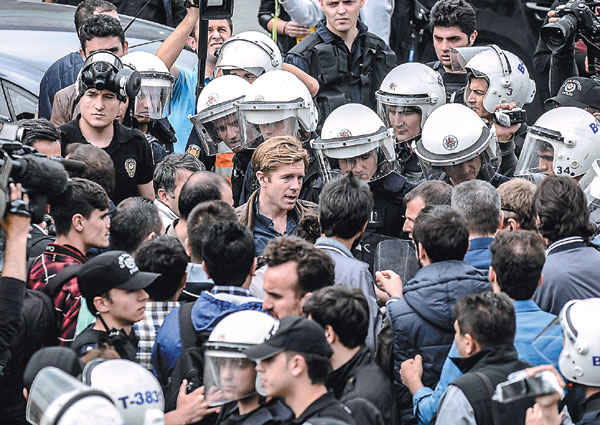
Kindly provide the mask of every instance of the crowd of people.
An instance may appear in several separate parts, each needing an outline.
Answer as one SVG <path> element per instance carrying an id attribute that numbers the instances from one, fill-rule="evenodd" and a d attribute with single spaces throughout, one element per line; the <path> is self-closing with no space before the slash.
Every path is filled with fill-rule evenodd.
<path id="1" fill-rule="evenodd" d="M 261 2 L 260 23 L 280 39 L 255 31 L 234 34 L 231 19 L 209 20 L 204 88 L 195 98 L 199 71 L 175 65 L 183 48 L 199 49 L 199 8 L 189 6 L 156 54 L 130 51 L 115 5 L 105 0 L 83 0 L 74 11 L 80 49 L 54 62 L 40 83 L 39 118 L 19 121 L 23 145 L 38 157 L 71 159 L 68 183 L 60 195 L 49 196 L 43 220 L 34 211 L 33 192 L 17 178 L 8 182 L 2 227 L 4 252 L 0 297 L 0 422 L 8 424 L 326 424 L 543 424 L 600 424 L 600 248 L 595 243 L 600 233 L 600 82 L 592 76 L 579 76 L 573 38 L 548 50 L 551 96 L 547 110 L 528 125 L 524 108 L 535 99 L 536 85 L 522 58 L 496 45 L 477 45 L 477 14 L 467 0 L 437 0 L 428 15 L 437 62 L 400 62 L 385 40 L 371 32 L 363 20 L 373 19 L 374 2 L 361 19 L 364 0 L 278 1 L 286 8 L 281 20 L 266 13 L 269 2 Z"/>

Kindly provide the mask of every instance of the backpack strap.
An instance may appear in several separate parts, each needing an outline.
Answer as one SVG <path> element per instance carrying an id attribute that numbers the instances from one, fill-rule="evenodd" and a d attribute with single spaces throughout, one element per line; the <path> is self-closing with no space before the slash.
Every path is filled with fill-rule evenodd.
<path id="1" fill-rule="evenodd" d="M 191 312 L 195 302 L 188 302 L 180 305 L 178 316 L 179 320 L 179 324 L 181 345 L 181 351 L 183 352 L 187 349 L 195 346 L 197 341 L 197 333 L 193 325 L 191 318 Z"/>
<path id="2" fill-rule="evenodd" d="M 75 277 L 80 268 L 78 264 L 75 265 L 67 266 L 57 273 L 49 280 L 47 284 L 42 290 L 48 296 L 53 299 L 57 294 L 62 287 L 66 283 Z"/>
<path id="3" fill-rule="evenodd" d="M 488 376 L 480 372 L 474 372 L 474 375 L 483 381 L 487 389 L 487 391 L 490 397 L 494 394 L 495 388 L 492 383 Z M 498 409 L 497 402 L 491 399 L 492 416 L 494 425 L 501 425 Z"/>

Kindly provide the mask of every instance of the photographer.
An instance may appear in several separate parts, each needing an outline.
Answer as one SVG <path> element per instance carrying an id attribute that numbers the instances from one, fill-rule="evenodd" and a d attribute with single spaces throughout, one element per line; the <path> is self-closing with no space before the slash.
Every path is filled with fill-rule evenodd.
<path id="1" fill-rule="evenodd" d="M 594 24 L 594 14 L 589 7 L 578 8 L 579 0 L 563 3 L 557 0 L 552 5 L 545 24 L 542 28 L 534 56 L 534 65 L 537 72 L 541 74 L 549 74 L 550 79 L 549 83 L 551 95 L 555 95 L 566 78 L 581 75 L 588 76 L 594 73 L 590 68 L 594 64 L 589 64 L 586 46 L 582 41 L 576 41 L 582 32 L 587 32 Z M 571 22 L 575 19 L 576 23 Z"/>
<path id="2" fill-rule="evenodd" d="M 22 312 L 25 298 L 26 264 L 26 251 L 27 239 L 30 227 L 30 216 L 24 211 L 20 212 L 19 204 L 27 205 L 29 199 L 26 195 L 22 195 L 21 183 L 16 185 L 10 183 L 10 201 L 8 213 L 1 223 L 2 228 L 6 234 L 6 240 L 4 248 L 4 264 L 0 281 L 0 401 L 0 417 L 9 422 L 19 420 L 24 421 L 24 401 L 21 394 L 22 388 L 22 375 L 24 364 L 20 362 L 18 353 L 22 353 L 25 342 L 21 337 L 25 319 Z"/>

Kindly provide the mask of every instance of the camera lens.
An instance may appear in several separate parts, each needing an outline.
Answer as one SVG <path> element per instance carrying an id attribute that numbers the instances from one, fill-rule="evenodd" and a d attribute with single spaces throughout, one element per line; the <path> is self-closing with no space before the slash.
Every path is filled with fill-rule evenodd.
<path id="1" fill-rule="evenodd" d="M 555 51 L 564 47 L 568 40 L 570 40 L 577 29 L 577 18 L 571 15 L 565 15 L 556 22 L 545 25 L 541 28 L 541 37 L 547 44 L 550 50 Z"/>

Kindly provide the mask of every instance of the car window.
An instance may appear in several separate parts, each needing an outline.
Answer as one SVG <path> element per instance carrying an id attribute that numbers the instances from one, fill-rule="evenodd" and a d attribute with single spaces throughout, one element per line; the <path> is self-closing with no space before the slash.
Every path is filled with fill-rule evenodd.
<path id="1" fill-rule="evenodd" d="M 0 121 L 5 121 L 7 120 L 12 121 L 12 119 L 5 95 L 3 90 L 2 89 L 2 82 L 0 82 Z"/>
<path id="2" fill-rule="evenodd" d="M 16 120 L 34 118 L 37 108 L 37 100 L 35 96 L 23 89 L 7 81 L 3 81 L 5 92 L 11 105 Z"/>

